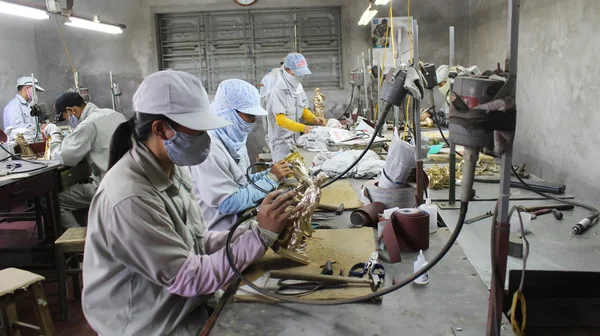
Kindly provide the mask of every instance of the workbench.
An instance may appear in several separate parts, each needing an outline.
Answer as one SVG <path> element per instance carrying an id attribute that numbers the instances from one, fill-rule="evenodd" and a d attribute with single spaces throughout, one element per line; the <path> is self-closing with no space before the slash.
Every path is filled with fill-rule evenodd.
<path id="1" fill-rule="evenodd" d="M 479 336 L 485 334 L 489 291 L 486 285 L 481 280 L 461 247 L 456 244 L 441 262 L 429 272 L 430 283 L 424 286 L 412 284 L 383 297 L 381 304 L 365 303 L 336 306 L 311 306 L 296 304 L 276 304 L 237 302 L 229 301 L 225 306 L 212 330 L 211 335 L 350 335 L 468 335 Z M 403 262 L 394 264 L 386 264 L 386 286 L 390 286 L 394 277 L 399 281 L 413 273 L 413 263 L 416 259 L 418 253 L 402 253 Z M 431 236 L 430 248 L 424 252 L 427 260 L 431 260 L 449 239 L 451 233 L 449 229 L 441 228 Z M 341 228 L 350 228 L 350 211 L 343 214 L 323 223 Z M 356 192 L 368 180 L 348 179 Z M 315 154 L 300 149 L 300 153 L 308 164 Z M 509 324 L 503 324 L 503 336 L 512 334 Z"/>

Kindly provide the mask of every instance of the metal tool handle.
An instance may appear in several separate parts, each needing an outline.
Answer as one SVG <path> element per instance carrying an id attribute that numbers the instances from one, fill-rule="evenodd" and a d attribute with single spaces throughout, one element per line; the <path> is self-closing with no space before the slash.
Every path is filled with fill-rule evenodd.
<path id="1" fill-rule="evenodd" d="M 270 273 L 270 277 L 276 279 L 304 280 L 309 281 L 319 281 L 331 283 L 342 283 L 365 284 L 371 284 L 373 280 L 359 278 L 347 277 L 328 275 L 324 275 L 308 273 L 300 272 L 287 271 L 275 270 L 271 270 Z"/>

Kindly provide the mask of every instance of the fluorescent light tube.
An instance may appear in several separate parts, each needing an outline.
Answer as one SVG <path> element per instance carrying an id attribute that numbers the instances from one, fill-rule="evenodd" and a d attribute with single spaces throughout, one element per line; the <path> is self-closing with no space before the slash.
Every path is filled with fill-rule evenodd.
<path id="1" fill-rule="evenodd" d="M 122 28 L 114 25 L 111 25 L 99 22 L 98 20 L 90 21 L 90 20 L 73 17 L 69 17 L 69 21 L 65 22 L 65 25 L 102 32 L 113 34 L 119 34 L 123 33 Z"/>
<path id="2" fill-rule="evenodd" d="M 375 3 L 375 5 L 386 5 L 391 1 L 389 0 L 376 0 Z"/>
<path id="3" fill-rule="evenodd" d="M 370 23 L 370 22 L 375 16 L 378 12 L 379 11 L 371 9 L 371 3 L 369 3 L 369 7 L 364 11 L 358 23 L 360 25 L 366 25 Z"/>
<path id="4" fill-rule="evenodd" d="M 0 1 L 0 13 L 10 14 L 13 15 L 40 20 L 49 19 L 49 15 L 46 11 L 38 9 L 10 3 L 4 1 Z"/>

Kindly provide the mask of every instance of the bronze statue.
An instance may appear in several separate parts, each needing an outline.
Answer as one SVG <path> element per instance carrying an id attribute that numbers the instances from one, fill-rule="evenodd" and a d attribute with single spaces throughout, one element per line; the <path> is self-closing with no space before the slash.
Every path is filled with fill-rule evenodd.
<path id="1" fill-rule="evenodd" d="M 314 92 L 313 102 L 314 104 L 314 113 L 317 117 L 324 118 L 324 105 L 323 103 L 326 97 L 322 95 L 319 88 L 316 88 Z"/>
<path id="2" fill-rule="evenodd" d="M 320 186 L 329 178 L 324 174 L 320 173 L 316 177 L 312 178 L 309 176 L 308 171 L 299 155 L 293 153 L 292 158 L 285 159 L 289 162 L 295 177 L 298 181 L 298 185 L 295 189 L 298 193 L 297 200 L 299 205 L 307 206 L 299 213 L 289 219 L 288 224 L 280 234 L 278 239 L 273 248 L 278 254 L 303 264 L 308 264 L 309 262 L 306 252 L 306 239 L 312 236 L 314 230 L 312 227 L 312 218 L 321 198 L 321 191 Z"/>
<path id="3" fill-rule="evenodd" d="M 15 139 L 15 142 L 19 145 L 21 152 L 21 157 L 24 158 L 29 157 L 33 157 L 36 155 L 33 151 L 29 146 L 26 141 L 22 133 L 18 133 Z"/>

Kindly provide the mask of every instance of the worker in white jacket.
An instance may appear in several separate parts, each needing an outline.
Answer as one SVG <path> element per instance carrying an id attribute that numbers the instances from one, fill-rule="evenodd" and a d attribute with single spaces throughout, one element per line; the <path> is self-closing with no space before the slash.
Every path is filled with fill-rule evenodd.
<path id="1" fill-rule="evenodd" d="M 238 214 L 251 207 L 255 206 L 271 191 L 276 189 L 280 181 L 293 172 L 285 161 L 279 162 L 266 171 L 249 175 L 252 185 L 246 176 L 247 168 L 251 165 L 246 146 L 248 136 L 254 126 L 257 116 L 264 116 L 268 113 L 260 106 L 260 99 L 258 91 L 252 84 L 240 79 L 232 79 L 221 82 L 215 95 L 215 99 L 210 105 L 210 113 L 231 122 L 230 126 L 208 131 L 211 139 L 210 153 L 205 161 L 198 165 L 188 167 L 194 181 L 193 190 L 207 225 L 207 229 L 211 231 L 228 231 L 238 218 Z"/>
<path id="2" fill-rule="evenodd" d="M 101 180 L 108 169 L 110 140 L 115 130 L 121 123 L 127 121 L 121 113 L 108 109 L 101 109 L 92 103 L 86 103 L 82 97 L 77 92 L 64 92 L 56 98 L 55 107 L 58 121 L 67 120 L 73 132 L 65 137 L 55 124 L 50 124 L 44 128 L 44 132 L 50 137 L 50 159 L 55 160 L 60 160 L 64 166 L 75 166 L 85 158 L 91 169 L 91 182 L 75 185 L 59 194 L 61 221 L 62 226 L 67 228 L 80 226 L 71 211 L 88 208 Z"/>
<path id="3" fill-rule="evenodd" d="M 44 92 L 45 90 L 39 86 L 39 83 L 37 79 L 31 77 L 23 76 L 18 79 L 16 84 L 17 94 L 5 107 L 3 113 L 3 122 L 5 131 L 8 127 L 21 128 L 26 128 L 35 129 L 37 122 L 35 117 L 31 116 L 31 108 L 30 104 L 33 99 L 33 87 L 35 84 L 35 90 L 39 92 Z"/>

